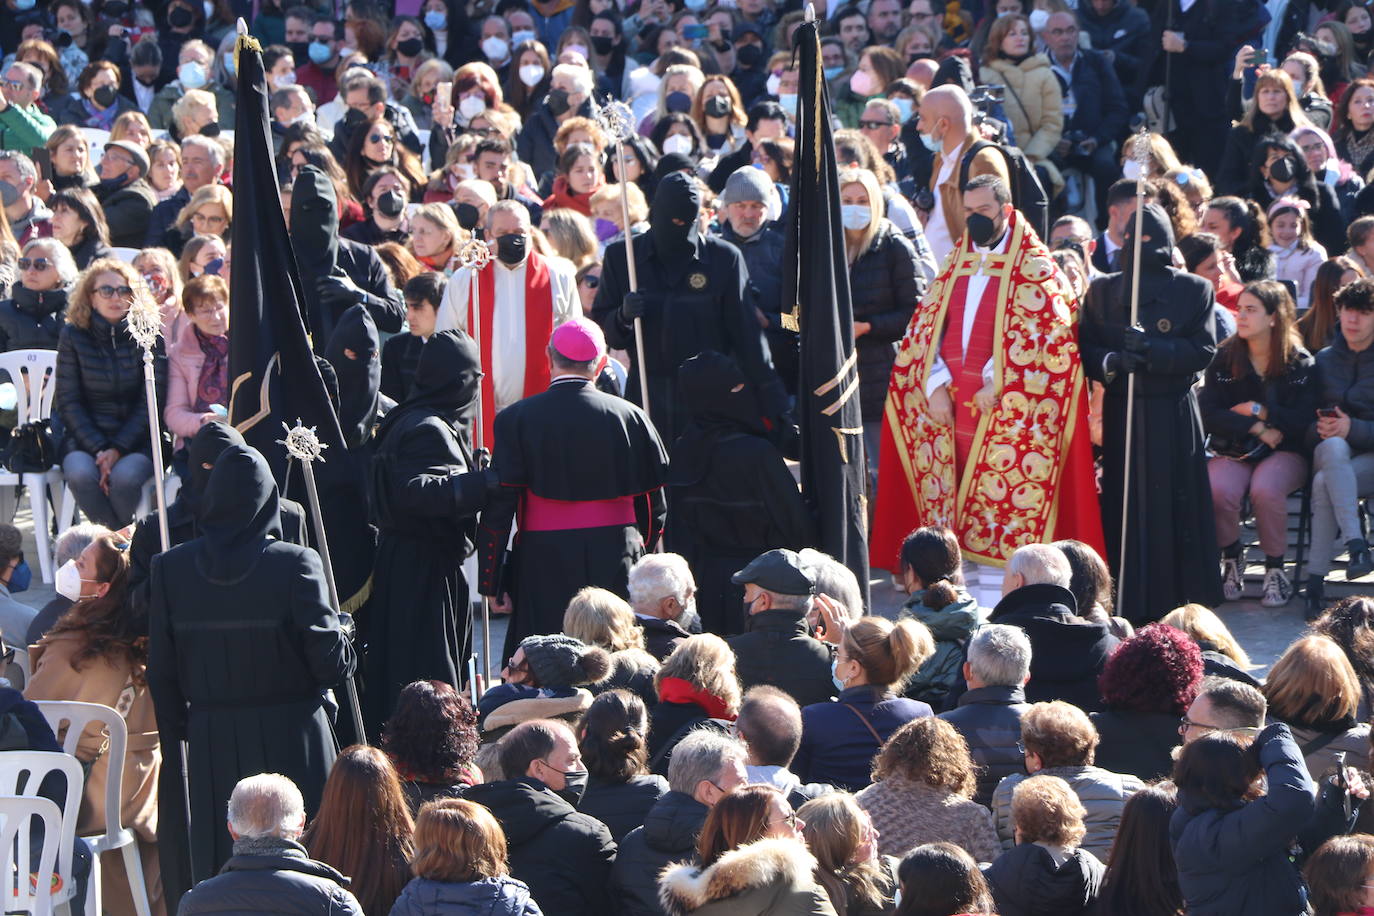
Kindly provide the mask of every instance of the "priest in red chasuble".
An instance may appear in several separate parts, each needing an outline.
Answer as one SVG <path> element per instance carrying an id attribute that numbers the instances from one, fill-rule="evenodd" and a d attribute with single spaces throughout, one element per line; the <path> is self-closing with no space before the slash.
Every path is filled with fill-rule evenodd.
<path id="1" fill-rule="evenodd" d="M 529 211 L 516 201 L 498 201 L 488 212 L 486 238 L 495 245 L 495 258 L 477 275 L 477 297 L 473 296 L 472 270 L 464 269 L 455 272 L 449 282 L 436 323 L 436 331 L 456 328 L 474 336 L 479 347 L 484 374 L 481 385 L 483 430 L 482 445 L 491 449 L 494 418 L 500 410 L 526 397 L 545 391 L 551 380 L 546 347 L 554 329 L 581 312 L 574 273 L 563 260 L 546 258 L 531 250 Z M 481 312 L 473 322 L 474 298 Z"/>
<path id="2" fill-rule="evenodd" d="M 898 571 L 900 545 L 907 534 L 920 526 L 945 525 L 955 531 L 965 557 L 984 567 L 1002 567 L 1019 545 L 1074 537 L 1103 552 L 1103 539 L 1087 424 L 1087 396 L 1076 336 L 1078 302 L 1050 253 L 1021 214 L 1012 207 L 1009 187 L 998 175 L 974 177 L 964 189 L 967 230 L 914 315 L 897 351 L 886 404 L 879 465 L 882 474 L 870 544 L 873 565 Z"/>

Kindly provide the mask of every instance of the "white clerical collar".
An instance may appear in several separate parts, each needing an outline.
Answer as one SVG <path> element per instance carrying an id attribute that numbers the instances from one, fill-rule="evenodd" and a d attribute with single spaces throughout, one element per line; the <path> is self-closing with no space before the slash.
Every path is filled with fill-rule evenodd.
<path id="1" fill-rule="evenodd" d="M 554 377 L 549 384 L 555 384 L 565 380 L 576 380 L 585 383 L 592 381 L 585 376 L 574 374 L 563 374 Z"/>

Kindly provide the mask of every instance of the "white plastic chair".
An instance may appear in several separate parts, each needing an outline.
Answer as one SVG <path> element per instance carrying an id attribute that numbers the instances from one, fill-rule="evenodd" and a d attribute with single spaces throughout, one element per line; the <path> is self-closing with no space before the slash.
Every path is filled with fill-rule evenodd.
<path id="1" fill-rule="evenodd" d="M 432 131 L 416 128 L 416 134 L 422 144 L 422 167 L 427 171 L 432 169 L 430 162 L 430 146 L 429 144 Z"/>
<path id="2" fill-rule="evenodd" d="M 141 251 L 140 249 L 123 247 L 115 247 L 110 250 L 113 257 L 125 263 L 132 264 L 135 258 Z"/>
<path id="3" fill-rule="evenodd" d="M 17 424 L 22 425 L 35 419 L 50 417 L 53 408 L 57 355 L 55 350 L 27 349 L 0 353 L 0 370 L 6 371 L 15 385 Z M 22 484 L 28 490 L 42 581 L 46 583 L 53 583 L 53 556 L 49 530 L 48 497 L 52 496 L 53 506 L 58 507 L 63 493 L 61 468 L 55 465 L 44 472 L 13 473 L 0 469 L 0 487 L 16 488 Z"/>
<path id="4" fill-rule="evenodd" d="M 90 151 L 90 161 L 92 165 L 98 164 L 103 154 L 105 146 L 110 141 L 111 135 L 110 131 L 98 128 L 86 127 L 79 127 L 80 131 L 87 140 Z"/>
<path id="5" fill-rule="evenodd" d="M 0 796 L 9 795 L 37 799 L 40 785 L 50 773 L 56 772 L 66 776 L 65 798 L 60 810 L 60 826 L 57 843 L 57 872 L 63 879 L 61 888 L 52 894 L 52 904 L 69 908 L 76 891 L 72 868 L 75 833 L 84 786 L 84 774 L 78 758 L 66 753 L 35 751 L 0 751 Z M 97 886 L 94 864 L 87 888 L 86 916 L 97 916 L 99 910 L 93 909 Z M 45 831 L 45 846 L 50 834 Z"/>
<path id="6" fill-rule="evenodd" d="M 53 913 L 52 876 L 58 852 L 61 812 L 53 802 L 44 797 L 0 797 L 0 910 L 6 913 L 16 912 L 47 916 Z M 39 852 L 37 867 L 33 867 L 29 823 L 34 816 L 43 821 L 43 842 Z"/>
<path id="7" fill-rule="evenodd" d="M 64 751 L 74 756 L 82 735 L 90 724 L 99 723 L 104 727 L 109 743 L 105 756 L 108 762 L 104 807 L 106 828 L 104 833 L 83 837 L 91 846 L 95 860 L 92 882 L 97 891 L 93 912 L 100 913 L 98 870 L 99 854 L 120 849 L 137 913 L 141 916 L 150 916 L 151 911 L 136 837 L 133 831 L 122 826 L 122 782 L 127 751 L 127 724 L 116 710 L 100 704 L 71 701 L 36 701 L 38 706 L 56 735 L 61 736 Z"/>

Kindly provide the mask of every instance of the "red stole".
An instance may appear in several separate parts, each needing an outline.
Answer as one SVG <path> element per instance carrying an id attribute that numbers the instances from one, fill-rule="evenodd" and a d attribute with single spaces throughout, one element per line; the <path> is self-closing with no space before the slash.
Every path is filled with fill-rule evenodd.
<path id="1" fill-rule="evenodd" d="M 950 392 L 953 404 L 956 453 L 956 472 L 963 472 L 982 414 L 972 408 L 972 396 L 984 386 L 983 369 L 992 358 L 996 329 L 997 297 L 1001 284 L 998 277 L 991 277 L 984 287 L 969 338 L 967 353 L 963 351 L 962 337 L 968 294 L 969 274 L 957 278 L 947 313 L 940 354 L 951 374 Z"/>
<path id="2" fill-rule="evenodd" d="M 525 355 L 523 397 L 546 390 L 551 380 L 547 350 L 553 330 L 553 309 L 551 276 L 546 260 L 532 251 L 527 257 L 524 302 Z M 480 272 L 478 279 L 480 298 L 480 324 L 481 338 L 478 342 L 484 371 L 481 387 L 483 429 L 480 443 L 488 449 L 493 448 L 493 427 L 495 412 L 492 343 L 495 307 L 494 272 L 497 268 L 494 260 Z M 467 329 L 471 332 L 473 328 L 471 294 L 471 280 Z"/>

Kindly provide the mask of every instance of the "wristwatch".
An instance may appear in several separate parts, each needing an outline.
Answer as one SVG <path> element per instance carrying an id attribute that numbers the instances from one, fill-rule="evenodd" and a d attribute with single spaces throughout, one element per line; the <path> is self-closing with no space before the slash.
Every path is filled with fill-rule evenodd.
<path id="1" fill-rule="evenodd" d="M 1253 418 L 1258 419 L 1260 418 L 1264 407 L 1258 402 L 1252 402 L 1250 411 Z"/>

